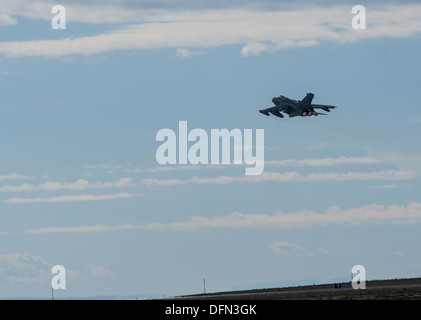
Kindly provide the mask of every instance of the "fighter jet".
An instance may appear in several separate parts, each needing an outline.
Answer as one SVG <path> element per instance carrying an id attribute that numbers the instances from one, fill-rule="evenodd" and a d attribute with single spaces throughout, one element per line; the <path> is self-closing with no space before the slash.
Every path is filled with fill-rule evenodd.
<path id="1" fill-rule="evenodd" d="M 269 113 L 278 117 L 283 118 L 284 116 L 281 112 L 285 113 L 291 117 L 300 116 L 304 117 L 309 116 L 327 115 L 328 114 L 318 112 L 313 109 L 321 109 L 327 112 L 330 112 L 330 109 L 336 108 L 336 106 L 328 105 L 313 104 L 311 103 L 314 97 L 314 93 L 307 93 L 304 99 L 300 101 L 294 100 L 286 97 L 282 95 L 273 98 L 272 101 L 276 106 L 268 108 L 267 109 L 259 110 L 259 112 L 269 117 Z"/>

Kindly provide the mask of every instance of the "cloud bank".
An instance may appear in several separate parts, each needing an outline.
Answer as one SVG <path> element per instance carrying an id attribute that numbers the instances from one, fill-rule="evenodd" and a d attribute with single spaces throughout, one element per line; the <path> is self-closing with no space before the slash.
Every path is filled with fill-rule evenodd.
<path id="1" fill-rule="evenodd" d="M 284 255 L 290 255 L 300 257 L 309 257 L 314 256 L 314 253 L 309 249 L 303 247 L 297 244 L 284 241 L 276 241 L 269 245 L 269 247 L 275 254 Z M 319 248 L 317 252 L 324 254 L 328 254 L 327 250 L 323 248 Z"/>
<path id="2" fill-rule="evenodd" d="M 54 40 L 40 40 L 0 42 L 0 55 L 17 58 L 30 56 L 56 58 L 72 55 L 94 55 L 113 50 L 131 50 L 165 48 L 206 48 L 227 45 L 242 45 L 241 53 L 243 56 L 258 55 L 265 51 L 272 51 L 296 47 L 312 46 L 325 42 L 331 42 L 340 44 L 382 37 L 411 37 L 421 32 L 421 4 L 393 4 L 370 7 L 367 13 L 367 30 L 352 30 L 351 23 L 353 17 L 350 5 L 316 7 L 312 6 L 292 8 L 286 11 L 276 7 L 251 9 L 246 7 L 194 10 L 183 8 L 179 10 L 169 9 L 139 9 L 109 4 L 101 6 L 84 5 L 80 3 L 68 6 L 68 19 L 81 22 L 100 23 L 122 23 L 128 21 L 133 21 L 132 25 L 118 26 L 115 30 L 96 35 Z M 51 7 L 46 3 L 27 5 L 19 1 L 22 16 L 51 19 Z M 10 24 L 14 22 L 12 16 L 19 6 L 8 5 L 3 9 L 5 13 L 0 18 L 0 23 Z"/>
<path id="3" fill-rule="evenodd" d="M 117 193 L 116 194 L 94 195 L 90 194 L 76 195 L 65 195 L 53 197 L 45 198 L 12 198 L 1 201 L 2 203 L 17 204 L 42 203 L 55 203 L 70 202 L 93 201 L 113 200 L 118 199 L 126 199 L 143 196 L 140 194 Z"/>
<path id="4" fill-rule="evenodd" d="M 18 285 L 16 284 L 31 285 L 43 283 L 50 284 L 53 276 L 52 271 L 53 264 L 38 256 L 32 254 L 28 252 L 22 253 L 11 253 L 0 255 L 0 283 L 6 281 L 10 285 Z M 88 272 L 87 275 L 83 275 L 80 271 L 66 268 L 66 278 L 70 280 L 80 279 L 84 280 L 89 279 L 102 278 L 115 278 L 111 271 L 100 265 L 87 264 L 86 268 Z"/>
<path id="5" fill-rule="evenodd" d="M 405 205 L 401 205 L 393 204 L 388 206 L 373 204 L 366 205 L 355 208 L 344 209 L 334 206 L 328 208 L 324 213 L 320 213 L 313 211 L 301 211 L 286 213 L 280 211 L 271 215 L 260 213 L 244 213 L 234 212 L 225 216 L 205 217 L 195 216 L 184 222 L 160 223 L 153 223 L 142 225 L 134 225 L 130 224 L 114 226 L 104 225 L 84 226 L 62 227 L 50 227 L 39 229 L 30 229 L 22 231 L 28 234 L 78 233 L 107 232 L 128 230 L 159 231 L 197 231 L 202 229 L 239 228 L 252 228 L 287 229 L 317 227 L 332 225 L 344 225 L 349 226 L 353 225 L 366 224 L 378 225 L 379 224 L 411 224 L 421 222 L 421 203 L 412 201 Z"/>
<path id="6" fill-rule="evenodd" d="M 301 175 L 300 173 L 293 171 L 284 173 L 272 172 L 265 172 L 256 176 L 240 176 L 234 177 L 230 176 L 226 176 L 199 178 L 195 176 L 191 178 L 183 180 L 179 179 L 164 179 L 148 178 L 141 180 L 145 185 L 152 186 L 167 186 L 193 184 L 225 184 L 237 182 L 277 182 L 281 183 L 292 182 L 315 182 L 338 181 L 357 181 L 380 180 L 401 180 L 412 179 L 413 176 L 410 172 L 394 170 L 386 170 L 388 171 L 366 172 L 349 172 L 341 173 L 337 172 L 321 173 L 313 173 L 306 175 Z"/>
<path id="7" fill-rule="evenodd" d="M 3 278 L 6 278 L 9 284 L 21 283 L 26 284 L 40 283 L 51 277 L 51 269 L 52 265 L 39 257 L 26 253 L 22 254 L 16 253 L 11 254 L 6 254 L 0 255 L 0 275 L 3 275 Z"/>
<path id="8" fill-rule="evenodd" d="M 67 183 L 48 181 L 44 183 L 37 185 L 27 184 L 27 183 L 17 186 L 0 186 L 0 192 L 19 192 L 38 191 L 42 190 L 43 191 L 73 190 L 98 189 L 109 188 L 133 187 L 137 185 L 132 182 L 131 178 L 122 178 L 118 180 L 110 182 L 101 182 L 91 183 L 86 180 L 80 179 L 75 182 Z"/>

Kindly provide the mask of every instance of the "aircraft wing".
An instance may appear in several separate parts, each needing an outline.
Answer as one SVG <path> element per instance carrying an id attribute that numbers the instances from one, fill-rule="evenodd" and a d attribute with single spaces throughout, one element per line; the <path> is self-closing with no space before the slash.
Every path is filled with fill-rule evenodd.
<path id="1" fill-rule="evenodd" d="M 282 118 L 285 116 L 281 113 L 280 112 L 281 110 L 282 109 L 277 106 L 273 107 L 272 107 L 265 109 L 259 110 L 259 112 L 266 115 L 267 116 L 269 116 L 269 112 L 270 113 L 278 117 Z"/>
<path id="2" fill-rule="evenodd" d="M 328 115 L 326 113 L 322 113 L 314 111 L 311 113 L 315 116 L 320 115 Z"/>
<path id="3" fill-rule="evenodd" d="M 269 116 L 269 112 L 270 113 L 278 117 L 282 118 L 285 116 L 280 112 L 283 112 L 289 114 L 292 108 L 294 108 L 295 107 L 288 103 L 281 103 L 277 105 L 276 106 L 261 110 L 259 110 L 259 112 L 268 116 Z"/>
<path id="4" fill-rule="evenodd" d="M 311 104 L 311 107 L 314 108 L 318 108 L 328 112 L 330 112 L 330 109 L 338 108 L 336 106 L 330 105 L 325 105 L 315 104 Z"/>

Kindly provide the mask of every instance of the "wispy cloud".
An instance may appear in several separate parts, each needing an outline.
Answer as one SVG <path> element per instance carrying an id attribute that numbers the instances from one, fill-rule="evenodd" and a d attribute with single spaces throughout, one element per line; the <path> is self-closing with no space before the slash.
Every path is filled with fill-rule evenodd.
<path id="1" fill-rule="evenodd" d="M 376 164 L 381 163 L 377 159 L 370 157 L 347 157 L 341 156 L 337 158 L 313 158 L 297 160 L 297 159 L 278 160 L 268 161 L 265 162 L 265 166 L 327 166 L 349 164 Z"/>
<path id="2" fill-rule="evenodd" d="M 0 186 L 0 192 L 17 192 L 40 191 L 38 190 L 47 191 L 70 190 L 80 190 L 93 189 L 112 188 L 133 187 L 137 185 L 132 182 L 132 178 L 122 178 L 116 181 L 106 182 L 100 182 L 91 183 L 86 180 L 80 179 L 75 182 L 67 183 L 48 181 L 44 183 L 37 185 L 32 185 L 27 183 L 17 186 Z"/>
<path id="3" fill-rule="evenodd" d="M 340 156 L 336 158 L 317 158 L 297 159 L 275 160 L 265 161 L 265 166 L 329 166 L 349 164 L 376 164 L 380 163 L 377 159 L 370 157 L 348 157 Z M 140 171 L 137 172 L 145 172 L 143 171 L 151 172 L 172 171 L 189 170 L 212 169 L 220 169 L 227 168 L 235 166 L 245 166 L 245 163 L 241 164 L 235 164 L 219 164 L 197 165 L 172 165 L 160 166 Z"/>
<path id="4" fill-rule="evenodd" d="M 329 251 L 325 248 L 321 247 L 320 246 L 317 250 L 318 253 L 324 255 L 328 255 L 329 253 Z"/>
<path id="5" fill-rule="evenodd" d="M 191 58 L 192 56 L 204 54 L 202 53 L 204 52 L 194 51 L 184 48 L 178 48 L 177 47 L 176 52 L 177 57 L 184 59 Z"/>
<path id="6" fill-rule="evenodd" d="M 290 255 L 300 257 L 307 257 L 314 256 L 313 252 L 310 250 L 300 246 L 294 243 L 289 243 L 285 241 L 276 241 L 269 245 L 269 247 L 275 254 L 284 255 Z"/>
<path id="7" fill-rule="evenodd" d="M 150 186 L 167 186 L 193 184 L 224 184 L 238 182 L 279 182 L 283 183 L 290 182 L 314 182 L 337 181 L 356 181 L 379 180 L 404 180 L 413 178 L 412 174 L 404 171 L 388 170 L 389 171 L 366 172 L 351 172 L 341 173 L 337 172 L 321 173 L 312 173 L 304 176 L 294 171 L 284 173 L 272 172 L 265 172 L 260 175 L 254 176 L 238 176 L 234 177 L 228 176 L 220 176 L 212 178 L 208 177 L 204 178 L 193 177 L 185 180 L 175 179 L 165 179 L 147 178 L 142 180 L 143 183 Z"/>
<path id="8" fill-rule="evenodd" d="M 51 264 L 37 256 L 33 256 L 27 252 L 22 254 L 18 253 L 6 254 L 0 255 L 0 275 L 7 280 L 9 284 L 20 283 L 27 284 L 40 283 L 47 280 L 49 277 L 51 280 L 51 272 L 52 264 Z"/>
<path id="9" fill-rule="evenodd" d="M 23 180 L 31 178 L 31 177 L 26 176 L 19 174 L 13 173 L 9 173 L 11 174 L 4 175 L 0 175 L 0 181 L 11 180 Z"/>
<path id="10" fill-rule="evenodd" d="M 111 226 L 99 224 L 98 225 L 88 226 L 61 227 L 48 227 L 40 229 L 28 229 L 24 231 L 24 233 L 31 234 L 39 234 L 60 233 L 86 233 L 107 232 L 125 230 L 135 230 L 144 229 L 144 227 L 127 224 L 125 225 Z"/>
<path id="11" fill-rule="evenodd" d="M 0 26 L 5 26 L 17 24 L 17 20 L 11 17 L 4 14 L 0 14 Z"/>
<path id="12" fill-rule="evenodd" d="M 421 203 L 412 201 L 405 205 L 399 205 L 395 204 L 387 206 L 372 204 L 361 206 L 356 208 L 344 209 L 334 206 L 328 208 L 324 213 L 320 213 L 313 211 L 301 211 L 286 213 L 279 211 L 272 215 L 260 213 L 249 213 L 247 214 L 235 212 L 225 216 L 217 216 L 209 218 L 196 216 L 184 222 L 160 223 L 153 223 L 142 225 L 134 225 L 130 224 L 114 226 L 104 225 L 84 226 L 62 227 L 50 227 L 39 229 L 28 229 L 23 233 L 34 234 L 63 233 L 109 232 L 127 230 L 183 231 L 196 231 L 205 228 L 215 229 L 226 228 L 259 228 L 282 229 L 306 228 L 319 226 L 336 225 L 381 224 L 385 223 L 392 224 L 411 224 L 421 222 Z M 320 253 L 327 253 L 326 249 L 322 249 Z"/>
<path id="13" fill-rule="evenodd" d="M 247 165 L 245 163 L 241 164 L 235 164 L 231 163 L 233 164 L 218 164 L 196 165 L 169 165 L 159 166 L 145 170 L 141 171 L 144 172 L 144 171 L 151 172 L 159 172 L 178 171 L 200 170 L 202 169 L 222 169 L 237 166 L 243 166 Z"/>
<path id="14" fill-rule="evenodd" d="M 386 185 L 382 185 L 374 186 L 371 188 L 378 189 L 391 189 L 400 187 L 396 184 L 388 184 Z"/>
<path id="15" fill-rule="evenodd" d="M 109 270 L 102 266 L 89 264 L 85 267 L 88 269 L 90 275 L 95 278 L 107 278 L 105 277 L 111 278 L 115 278 L 115 275 Z"/>
<path id="16" fill-rule="evenodd" d="M 373 6 L 370 11 L 369 25 L 366 30 L 355 31 L 351 27 L 351 9 L 349 5 L 329 7 L 309 7 L 287 10 L 272 7 L 255 9 L 242 8 L 195 10 L 144 9 L 140 10 L 119 6 L 105 6 L 92 8 L 80 5 L 70 6 L 68 15 L 79 21 L 99 22 L 137 21 L 138 23 L 109 32 L 91 36 L 54 40 L 11 41 L 0 43 L 0 54 L 12 57 L 34 56 L 55 58 L 73 55 L 92 55 L 114 50 L 148 49 L 157 48 L 205 48 L 226 45 L 243 44 L 242 56 L 257 55 L 265 51 L 278 50 L 302 46 L 313 46 L 323 42 L 345 43 L 380 37 L 409 37 L 421 32 L 421 4 L 395 4 L 378 7 Z M 39 7 L 30 9 L 27 5 L 20 13 L 31 16 L 38 15 L 51 20 L 50 11 L 42 12 Z M 12 11 L 4 9 L 6 13 L 2 21 L 12 16 L 7 14 Z M 48 7 L 42 3 L 44 10 Z"/>
<path id="17" fill-rule="evenodd" d="M 85 168 L 94 169 L 106 169 L 110 170 L 111 169 L 118 169 L 123 168 L 119 165 L 115 165 L 103 164 L 97 164 L 95 165 L 86 165 L 82 166 Z"/>
<path id="18" fill-rule="evenodd" d="M 317 144 L 313 144 L 307 147 L 307 149 L 312 150 L 317 150 L 329 147 L 330 145 L 331 147 L 331 144 L 326 142 L 321 142 Z"/>
<path id="19" fill-rule="evenodd" d="M 404 153 L 394 150 L 382 150 L 380 151 L 369 151 L 376 159 L 381 159 L 382 163 L 392 164 L 401 170 L 404 170 L 410 172 L 417 177 L 421 177 L 421 154 L 414 154 Z"/>
<path id="20" fill-rule="evenodd" d="M 45 198 L 12 198 L 0 201 L 3 203 L 17 204 L 40 203 L 55 203 L 70 202 L 93 201 L 113 200 L 118 199 L 127 199 L 135 197 L 139 197 L 143 195 L 141 194 L 119 193 L 114 194 L 96 195 L 89 194 L 79 195 L 65 195 L 53 197 Z"/>
<path id="21" fill-rule="evenodd" d="M 22 253 L 11 253 L 0 255 L 0 279 L 5 279 L 11 285 L 17 284 L 30 285 L 44 283 L 48 284 L 51 280 L 53 276 L 52 271 L 53 264 L 38 256 L 32 254 L 28 252 Z M 82 280 L 100 278 L 115 278 L 112 272 L 104 267 L 99 265 L 88 264 L 86 267 L 87 273 L 83 274 L 77 270 L 71 269 L 65 266 L 66 270 L 66 278 L 69 280 L 81 279 Z"/>
<path id="22" fill-rule="evenodd" d="M 53 265 L 40 257 L 33 255 L 28 252 L 23 253 L 12 253 L 0 255 L 0 278 L 7 280 L 9 284 L 18 284 L 31 285 L 51 281 L 52 277 L 52 273 L 51 272 Z M 71 280 L 79 277 L 79 272 L 66 268 L 66 277 Z"/>

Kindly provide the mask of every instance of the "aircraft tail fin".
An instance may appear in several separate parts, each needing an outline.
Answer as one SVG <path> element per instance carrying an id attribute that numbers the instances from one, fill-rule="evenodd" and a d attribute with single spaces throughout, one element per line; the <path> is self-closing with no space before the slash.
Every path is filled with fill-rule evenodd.
<path id="1" fill-rule="evenodd" d="M 305 98 L 301 101 L 304 105 L 305 106 L 310 106 L 312 101 L 314 97 L 314 94 L 312 93 L 307 93 Z"/>

